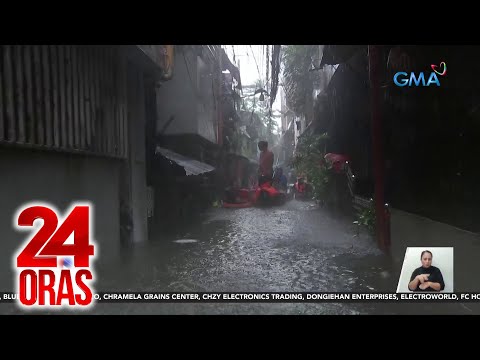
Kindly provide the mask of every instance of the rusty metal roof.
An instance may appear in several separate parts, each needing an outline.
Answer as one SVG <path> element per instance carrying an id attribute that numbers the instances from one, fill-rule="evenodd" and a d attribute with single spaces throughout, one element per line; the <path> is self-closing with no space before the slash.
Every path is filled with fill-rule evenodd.
<path id="1" fill-rule="evenodd" d="M 213 166 L 182 155 L 175 152 L 171 150 L 157 146 L 155 153 L 160 155 L 176 163 L 184 168 L 187 176 L 194 175 L 198 175 L 210 172 L 216 170 Z"/>

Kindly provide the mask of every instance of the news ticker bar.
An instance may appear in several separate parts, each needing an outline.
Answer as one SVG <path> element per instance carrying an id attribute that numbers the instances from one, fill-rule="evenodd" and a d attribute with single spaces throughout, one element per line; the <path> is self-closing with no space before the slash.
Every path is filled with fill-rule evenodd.
<path id="1" fill-rule="evenodd" d="M 480 293 L 337 293 L 315 292 L 204 292 L 99 292 L 94 294 L 94 298 L 97 303 L 211 303 L 329 303 L 343 302 L 354 303 L 377 302 L 388 303 L 411 302 L 480 302 Z M 9 292 L 0 292 L 0 302 L 16 302 L 19 295 Z M 44 296 L 48 298 L 48 292 Z"/>

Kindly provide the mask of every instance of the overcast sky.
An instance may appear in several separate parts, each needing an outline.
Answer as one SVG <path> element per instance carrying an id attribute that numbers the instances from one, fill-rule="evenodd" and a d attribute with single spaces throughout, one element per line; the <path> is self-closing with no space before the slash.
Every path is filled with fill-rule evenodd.
<path id="1" fill-rule="evenodd" d="M 266 45 L 222 45 L 231 61 L 240 68 L 240 74 L 243 86 L 250 85 L 254 85 L 257 80 L 261 79 L 264 84 L 266 79 L 266 70 L 267 62 L 265 54 Z M 277 93 L 275 101 L 272 108 L 279 111 L 281 109 L 280 94 L 280 88 Z M 272 47 L 270 44 L 270 62 L 271 60 Z M 271 75 L 271 62 L 269 68 L 269 78 Z M 276 119 L 280 126 L 280 118 L 276 118 Z"/>

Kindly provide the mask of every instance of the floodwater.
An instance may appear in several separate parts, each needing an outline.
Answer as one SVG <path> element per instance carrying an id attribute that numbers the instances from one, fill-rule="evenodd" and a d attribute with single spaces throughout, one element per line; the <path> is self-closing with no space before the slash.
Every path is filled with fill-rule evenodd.
<path id="1" fill-rule="evenodd" d="M 399 275 L 393 266 L 389 256 L 380 251 L 371 237 L 362 232 L 358 237 L 351 219 L 335 217 L 325 210 L 317 207 L 314 203 L 293 200 L 280 207 L 235 209 L 212 209 L 197 222 L 186 226 L 178 234 L 162 235 L 153 235 L 149 242 L 125 249 L 123 256 L 109 267 L 101 271 L 101 277 L 96 283 L 96 291 L 201 292 L 368 292 L 395 291 Z M 82 313 L 99 314 L 315 314 L 392 314 L 444 312 L 448 304 L 442 304 L 442 310 L 427 304 L 359 303 L 212 303 L 208 304 L 178 303 L 98 303 L 93 309 Z M 19 313 L 13 304 L 2 304 L 3 313 Z M 459 312 L 456 307 L 451 312 Z"/>

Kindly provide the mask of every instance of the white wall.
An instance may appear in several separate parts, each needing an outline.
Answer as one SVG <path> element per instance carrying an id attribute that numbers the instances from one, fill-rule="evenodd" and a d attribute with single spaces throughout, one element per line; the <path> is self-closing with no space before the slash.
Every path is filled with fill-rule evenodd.
<path id="1" fill-rule="evenodd" d="M 454 292 L 454 264 L 453 247 L 407 247 L 401 273 L 397 289 L 397 292 L 409 292 L 408 285 L 412 272 L 417 268 L 421 266 L 421 255 L 422 251 L 427 250 L 431 251 L 433 255 L 432 258 L 432 265 L 438 267 L 442 273 L 445 284 L 445 288 L 442 292 Z"/>
<path id="2" fill-rule="evenodd" d="M 197 103 L 198 99 L 197 90 L 197 57 L 190 51 L 184 53 L 178 49 L 175 54 L 173 77 L 172 79 L 163 83 L 157 90 L 157 112 L 158 116 L 157 125 L 157 131 L 160 131 L 170 118 L 171 116 L 175 117 L 166 130 L 164 135 L 177 134 L 197 133 L 198 129 L 197 118 Z"/>
<path id="3" fill-rule="evenodd" d="M 190 50 L 178 48 L 175 54 L 174 68 L 172 79 L 163 83 L 157 90 L 157 131 L 161 131 L 172 115 L 174 119 L 165 130 L 164 135 L 197 134 L 214 143 L 217 142 L 216 124 L 217 118 L 214 95 L 217 86 L 212 65 L 205 62 Z"/>

